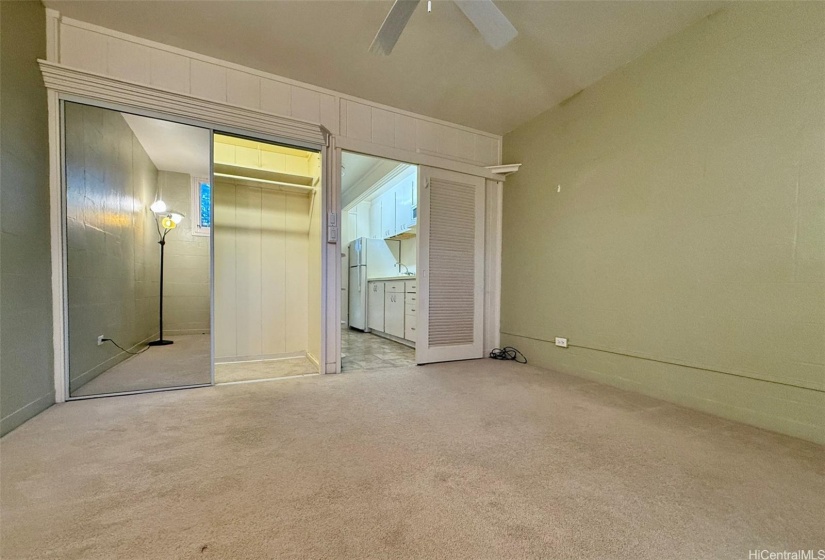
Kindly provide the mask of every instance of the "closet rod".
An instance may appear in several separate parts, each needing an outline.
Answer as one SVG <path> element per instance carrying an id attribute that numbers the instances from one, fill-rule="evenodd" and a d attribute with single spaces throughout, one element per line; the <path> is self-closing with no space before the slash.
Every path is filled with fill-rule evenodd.
<path id="1" fill-rule="evenodd" d="M 314 192 L 315 188 L 314 186 L 300 185 L 300 184 L 277 181 L 257 178 L 237 175 L 222 173 L 218 172 L 214 172 L 214 176 L 217 177 L 248 181 L 286 187 L 300 189 L 309 192 Z"/>

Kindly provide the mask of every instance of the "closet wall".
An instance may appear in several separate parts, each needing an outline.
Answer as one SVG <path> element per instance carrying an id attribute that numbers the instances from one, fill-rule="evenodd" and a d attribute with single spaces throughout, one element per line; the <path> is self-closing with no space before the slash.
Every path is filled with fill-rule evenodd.
<path id="1" fill-rule="evenodd" d="M 164 312 L 164 333 L 172 335 L 208 333 L 210 329 L 210 237 L 194 234 L 196 218 L 192 212 L 193 204 L 192 176 L 185 173 L 158 171 L 158 181 L 161 195 L 170 207 L 184 212 L 187 216 L 168 236 L 165 249 Z"/>
<path id="2" fill-rule="evenodd" d="M 216 180 L 214 187 L 215 293 L 216 361 L 227 361 L 279 357 L 287 355 L 304 355 L 307 349 L 307 309 L 308 249 L 311 196 L 249 186 L 226 180 Z"/>

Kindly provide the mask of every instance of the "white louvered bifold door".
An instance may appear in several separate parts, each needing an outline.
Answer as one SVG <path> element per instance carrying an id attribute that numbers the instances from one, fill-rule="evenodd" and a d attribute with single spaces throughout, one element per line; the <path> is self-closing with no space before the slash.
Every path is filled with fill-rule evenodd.
<path id="1" fill-rule="evenodd" d="M 418 231 L 418 262 L 417 266 L 419 306 L 416 341 L 416 360 L 418 364 L 468 359 L 481 358 L 483 353 L 484 249 L 484 179 L 459 173 L 433 168 L 419 167 Z"/>

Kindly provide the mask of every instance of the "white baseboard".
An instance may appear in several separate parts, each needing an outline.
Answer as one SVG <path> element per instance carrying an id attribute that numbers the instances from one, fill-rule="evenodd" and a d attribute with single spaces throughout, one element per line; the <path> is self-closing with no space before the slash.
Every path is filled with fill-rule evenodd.
<path id="1" fill-rule="evenodd" d="M 233 356 L 217 358 L 215 360 L 215 364 L 242 363 L 246 362 L 269 361 L 282 360 L 300 358 L 308 356 L 306 352 L 301 351 L 297 352 L 276 354 L 259 355 L 241 356 Z"/>

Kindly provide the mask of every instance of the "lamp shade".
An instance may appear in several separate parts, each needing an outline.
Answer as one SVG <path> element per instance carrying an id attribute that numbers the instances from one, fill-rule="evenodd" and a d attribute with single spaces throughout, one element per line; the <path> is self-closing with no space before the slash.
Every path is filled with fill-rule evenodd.
<path id="1" fill-rule="evenodd" d="M 150 206 L 150 210 L 155 213 L 161 213 L 166 211 L 167 207 L 166 203 L 162 200 L 157 200 Z"/>
<path id="2" fill-rule="evenodd" d="M 176 212 L 170 212 L 169 217 L 176 225 L 180 223 L 183 219 L 185 217 L 181 214 Z"/>
<path id="3" fill-rule="evenodd" d="M 174 229 L 177 225 L 170 216 L 164 216 L 161 220 L 161 226 L 167 230 Z"/>

